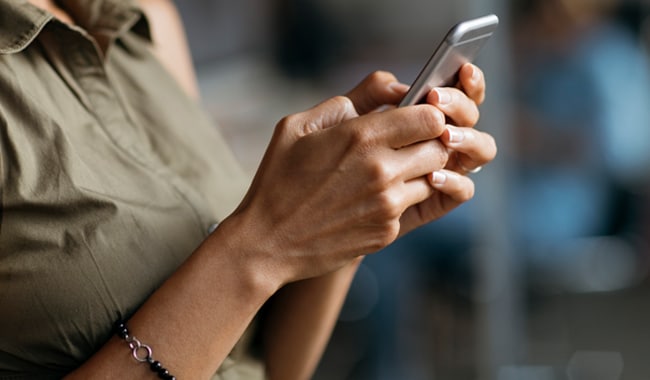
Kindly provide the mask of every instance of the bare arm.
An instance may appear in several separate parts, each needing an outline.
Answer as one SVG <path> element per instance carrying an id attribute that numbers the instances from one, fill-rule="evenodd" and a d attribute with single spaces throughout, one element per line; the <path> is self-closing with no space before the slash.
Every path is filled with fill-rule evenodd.
<path id="1" fill-rule="evenodd" d="M 292 283 L 283 288 L 273 298 L 270 310 L 264 323 L 265 355 L 268 379 L 273 380 L 290 379 L 294 380 L 311 378 L 327 345 L 360 260 L 360 259 L 337 271 L 324 276 Z"/>
<path id="2" fill-rule="evenodd" d="M 244 257 L 243 247 L 234 245 L 225 228 L 219 229 L 204 242 L 161 288 L 156 291 L 128 321 L 128 326 L 131 333 L 143 342 L 152 347 L 154 359 L 159 360 L 174 375 L 181 379 L 209 379 L 239 339 L 260 307 L 275 291 L 277 287 L 264 269 L 258 267 L 250 260 L 237 259 Z M 126 343 L 113 337 L 103 348 L 75 372 L 69 375 L 67 379 L 112 378 L 157 378 L 145 365 L 139 365 L 132 357 Z"/>

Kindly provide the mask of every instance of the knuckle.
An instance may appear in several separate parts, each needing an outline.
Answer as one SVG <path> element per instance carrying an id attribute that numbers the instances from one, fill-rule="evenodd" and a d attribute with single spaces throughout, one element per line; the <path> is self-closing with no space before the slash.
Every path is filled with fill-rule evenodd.
<path id="1" fill-rule="evenodd" d="M 432 151 L 431 153 L 434 158 L 434 162 L 438 162 L 441 167 L 444 167 L 448 163 L 450 156 L 449 150 L 445 147 L 443 143 L 438 140 L 432 140 L 430 143 Z"/>
<path id="2" fill-rule="evenodd" d="M 338 109 L 342 109 L 347 111 L 354 110 L 354 105 L 352 101 L 348 96 L 338 95 L 330 99 L 331 102 L 334 103 L 337 108 Z"/>
<path id="3" fill-rule="evenodd" d="M 397 237 L 399 235 L 400 227 L 399 221 L 395 220 L 384 224 L 382 230 L 382 236 L 385 238 L 382 242 L 384 246 L 386 246 L 393 242 Z"/>
<path id="4" fill-rule="evenodd" d="M 381 70 L 377 70 L 368 75 L 367 80 L 372 83 L 377 82 L 383 82 L 392 81 L 396 80 L 395 76 L 391 73 L 386 71 Z"/>
<path id="5" fill-rule="evenodd" d="M 450 153 L 446 146 L 438 139 L 432 139 L 420 144 L 418 150 L 411 156 L 412 162 L 414 165 L 423 160 L 437 168 L 444 168 L 450 159 Z"/>
<path id="6" fill-rule="evenodd" d="M 422 144 L 420 149 L 417 154 L 413 156 L 414 161 L 421 160 L 425 160 L 435 166 L 439 168 L 443 168 L 448 162 L 450 158 L 449 150 L 445 147 L 443 143 L 436 139 L 432 139 Z"/>
<path id="7" fill-rule="evenodd" d="M 480 93 L 474 97 L 477 105 L 481 105 L 484 103 L 486 96 L 484 91 L 480 91 Z"/>
<path id="8" fill-rule="evenodd" d="M 399 234 L 400 228 L 399 220 L 392 220 L 394 221 L 387 222 L 377 226 L 375 238 L 371 240 L 370 247 L 370 251 L 378 251 L 384 248 L 394 242 L 397 238 Z"/>
<path id="9" fill-rule="evenodd" d="M 300 123 L 301 117 L 297 114 L 292 114 L 284 117 L 277 123 L 275 129 L 276 133 L 284 134 L 293 129 L 296 125 Z"/>
<path id="10" fill-rule="evenodd" d="M 431 130 L 434 137 L 438 137 L 444 132 L 444 128 L 446 123 L 446 119 L 444 113 L 435 107 L 427 105 L 423 105 L 417 108 L 417 122 L 427 127 Z"/>
<path id="11" fill-rule="evenodd" d="M 480 118 L 480 110 L 477 108 L 479 107 L 475 107 L 473 111 L 471 113 L 469 117 L 469 126 L 473 126 L 477 124 Z"/>
<path id="12" fill-rule="evenodd" d="M 373 129 L 370 125 L 362 124 L 357 124 L 354 128 L 350 128 L 349 131 L 350 144 L 354 147 L 358 149 L 359 148 L 366 149 L 373 144 L 375 137 L 375 133 Z"/>
<path id="13" fill-rule="evenodd" d="M 368 164 L 368 174 L 370 179 L 369 182 L 375 185 L 370 187 L 377 189 L 379 191 L 383 191 L 387 189 L 394 181 L 398 175 L 396 169 L 390 165 L 382 161 L 375 160 L 371 160 Z"/>
<path id="14" fill-rule="evenodd" d="M 376 213 L 379 220 L 388 221 L 392 221 L 399 218 L 403 210 L 401 197 L 396 193 L 387 191 L 383 191 L 378 194 L 376 201 Z"/>
<path id="15" fill-rule="evenodd" d="M 367 78 L 369 82 L 376 82 L 380 80 L 384 76 L 384 72 L 380 70 L 378 70 L 369 74 Z"/>

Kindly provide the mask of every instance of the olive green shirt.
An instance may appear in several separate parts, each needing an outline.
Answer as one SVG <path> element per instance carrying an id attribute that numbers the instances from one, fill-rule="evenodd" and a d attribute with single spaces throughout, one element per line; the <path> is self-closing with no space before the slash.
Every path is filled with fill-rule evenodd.
<path id="1" fill-rule="evenodd" d="M 209 227 L 232 212 L 249 183 L 218 133 L 198 105 L 190 99 L 152 55 L 147 20 L 133 2 L 114 0 L 61 0 L 57 3 L 72 15 L 78 25 L 69 26 L 23 0 L 0 0 L 0 379 L 57 379 L 81 365 L 109 339 L 114 321 L 131 316 L 146 299 L 186 259 L 207 235 Z M 233 354 L 226 361 L 214 379 L 262 379 L 261 367 L 245 355 Z"/>

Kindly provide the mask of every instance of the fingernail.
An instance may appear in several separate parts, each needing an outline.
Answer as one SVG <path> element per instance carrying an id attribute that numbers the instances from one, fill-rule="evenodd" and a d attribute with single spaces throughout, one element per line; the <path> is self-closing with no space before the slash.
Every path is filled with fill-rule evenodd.
<path id="1" fill-rule="evenodd" d="M 447 176 L 444 174 L 440 172 L 433 172 L 431 176 L 431 180 L 433 184 L 435 184 L 440 185 L 445 183 L 447 179 Z"/>
<path id="2" fill-rule="evenodd" d="M 436 91 L 438 98 L 438 104 L 443 105 L 449 104 L 451 101 L 451 96 L 447 91 L 443 91 L 439 89 L 434 90 Z"/>
<path id="3" fill-rule="evenodd" d="M 409 86 L 403 83 L 397 82 L 393 82 L 389 84 L 389 88 L 395 92 L 400 93 L 400 94 L 408 91 L 409 90 Z"/>
<path id="4" fill-rule="evenodd" d="M 454 143 L 460 142 L 464 140 L 465 136 L 463 132 L 450 128 L 448 128 L 449 134 L 449 142 Z"/>

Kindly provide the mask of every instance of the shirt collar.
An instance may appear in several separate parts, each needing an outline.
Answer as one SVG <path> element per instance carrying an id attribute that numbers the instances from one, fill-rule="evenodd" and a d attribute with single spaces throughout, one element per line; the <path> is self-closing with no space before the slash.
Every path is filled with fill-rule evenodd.
<path id="1" fill-rule="evenodd" d="M 0 54 L 6 54 L 18 52 L 33 41 L 42 29 L 52 17 L 49 13 L 44 11 L 28 3 L 24 0 L 15 1 L 9 0 L 0 0 Z"/>
<path id="2" fill-rule="evenodd" d="M 60 6 L 70 13 L 80 27 L 97 39 L 99 44 L 105 47 L 122 34 L 131 29 L 147 39 L 151 39 L 148 23 L 139 7 L 131 0 L 59 0 Z M 51 14 L 33 5 L 25 0 L 0 0 L 0 54 L 7 54 L 19 52 L 28 46 L 40 33 L 43 29 L 53 18 Z"/>

